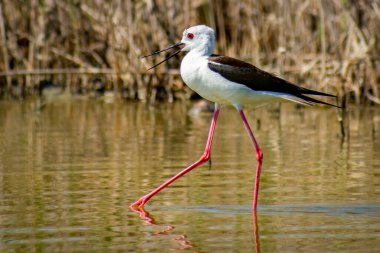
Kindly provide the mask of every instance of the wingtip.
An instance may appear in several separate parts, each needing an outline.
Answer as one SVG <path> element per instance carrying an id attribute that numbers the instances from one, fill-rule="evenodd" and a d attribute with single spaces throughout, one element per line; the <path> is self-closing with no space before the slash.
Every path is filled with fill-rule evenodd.
<path id="1" fill-rule="evenodd" d="M 304 91 L 300 92 L 303 94 L 308 95 L 323 96 L 334 97 L 336 98 L 338 96 L 331 94 L 327 93 L 313 90 L 304 88 Z"/>
<path id="2" fill-rule="evenodd" d="M 302 94 L 303 95 L 297 96 L 297 97 L 303 100 L 313 104 L 321 104 L 331 106 L 339 109 L 343 109 L 344 108 L 338 105 L 331 104 L 317 99 L 312 98 L 308 96 L 306 96 Z M 330 95 L 336 97 L 338 96 Z"/>

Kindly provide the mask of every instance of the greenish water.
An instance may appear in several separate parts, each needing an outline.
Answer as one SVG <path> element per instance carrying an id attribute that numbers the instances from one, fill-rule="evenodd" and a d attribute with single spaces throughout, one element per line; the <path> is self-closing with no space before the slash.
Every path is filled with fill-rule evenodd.
<path id="1" fill-rule="evenodd" d="M 247 115 L 264 153 L 264 160 L 257 218 L 255 223 L 251 210 L 254 171 L 256 167 L 255 155 L 239 116 L 233 108 L 223 108 L 217 125 L 212 152 L 212 166 L 205 165 L 195 170 L 160 193 L 146 205 L 147 217 L 143 218 L 128 208 L 131 203 L 194 161 L 203 153 L 212 114 L 189 115 L 190 104 L 161 104 L 150 108 L 144 104 L 72 100 L 47 104 L 41 112 L 36 112 L 32 102 L 17 103 L 0 102 L 0 252 L 256 252 L 366 252 L 377 252 L 380 247 L 380 109 L 352 109 L 349 115 L 349 138 L 342 142 L 335 109 L 300 108 L 290 105 L 276 106 L 247 111 Z"/>

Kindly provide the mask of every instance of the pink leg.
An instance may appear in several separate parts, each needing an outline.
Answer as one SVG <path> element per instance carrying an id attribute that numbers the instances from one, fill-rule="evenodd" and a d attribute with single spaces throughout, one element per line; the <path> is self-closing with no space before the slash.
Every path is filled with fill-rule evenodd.
<path id="1" fill-rule="evenodd" d="M 133 203 L 130 207 L 135 209 L 138 208 L 142 208 L 146 202 L 156 194 L 176 180 L 207 161 L 210 159 L 210 154 L 212 141 L 216 124 L 220 109 L 218 105 L 218 104 L 215 103 L 215 107 L 214 114 L 212 120 L 208 137 L 204 153 L 203 154 L 199 160 L 192 164 L 190 166 L 183 170 L 161 185 L 148 194 L 143 196 L 137 201 Z"/>
<path id="2" fill-rule="evenodd" d="M 256 158 L 258 163 L 256 173 L 254 190 L 253 195 L 253 210 L 256 210 L 257 208 L 258 195 L 259 189 L 259 185 L 261 170 L 262 165 L 263 155 L 262 151 L 257 142 L 255 138 L 247 120 L 243 111 L 239 106 L 238 110 L 243 121 L 247 131 L 256 151 Z"/>

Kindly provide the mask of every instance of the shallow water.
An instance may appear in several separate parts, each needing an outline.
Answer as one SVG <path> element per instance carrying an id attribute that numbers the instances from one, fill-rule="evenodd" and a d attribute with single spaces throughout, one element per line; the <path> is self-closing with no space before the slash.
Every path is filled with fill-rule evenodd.
<path id="1" fill-rule="evenodd" d="M 231 108 L 222 108 L 216 130 L 212 153 L 212 165 L 203 165 L 155 196 L 146 206 L 147 213 L 136 213 L 127 208 L 131 203 L 195 160 L 202 154 L 212 114 L 188 115 L 190 106 L 182 103 L 164 104 L 149 108 L 144 104 L 72 100 L 47 104 L 42 111 L 37 111 L 33 102 L 16 103 L 0 102 L 0 252 L 266 252 L 378 252 L 380 242 L 380 109 L 352 109 L 349 115 L 349 137 L 342 141 L 335 109 L 297 108 L 292 105 L 273 106 L 245 112 L 264 152 L 264 160 L 257 218 L 252 215 L 251 207 L 253 183 L 256 161 L 249 139 L 237 113 Z"/>

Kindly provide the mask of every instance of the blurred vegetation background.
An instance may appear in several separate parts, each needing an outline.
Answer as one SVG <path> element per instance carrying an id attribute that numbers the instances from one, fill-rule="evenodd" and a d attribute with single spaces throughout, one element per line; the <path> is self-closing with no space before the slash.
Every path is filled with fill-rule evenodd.
<path id="1" fill-rule="evenodd" d="M 146 72 L 147 68 L 164 57 L 140 59 L 142 55 L 168 46 L 180 40 L 184 28 L 198 24 L 206 24 L 216 29 L 217 37 L 215 53 L 224 54 L 239 58 L 304 86 L 339 95 L 344 103 L 353 102 L 359 104 L 380 104 L 379 86 L 380 80 L 380 0 L 237 0 L 233 1 L 219 0 L 114 0 L 110 1 L 94 0 L 0 0 L 0 93 L 1 97 L 21 99 L 39 94 L 45 86 L 58 86 L 67 94 L 101 94 L 109 91 L 122 98 L 152 102 L 157 100 L 172 101 L 176 99 L 188 99 L 194 94 L 182 83 L 178 69 L 181 56 L 173 59 L 153 71 Z"/>

